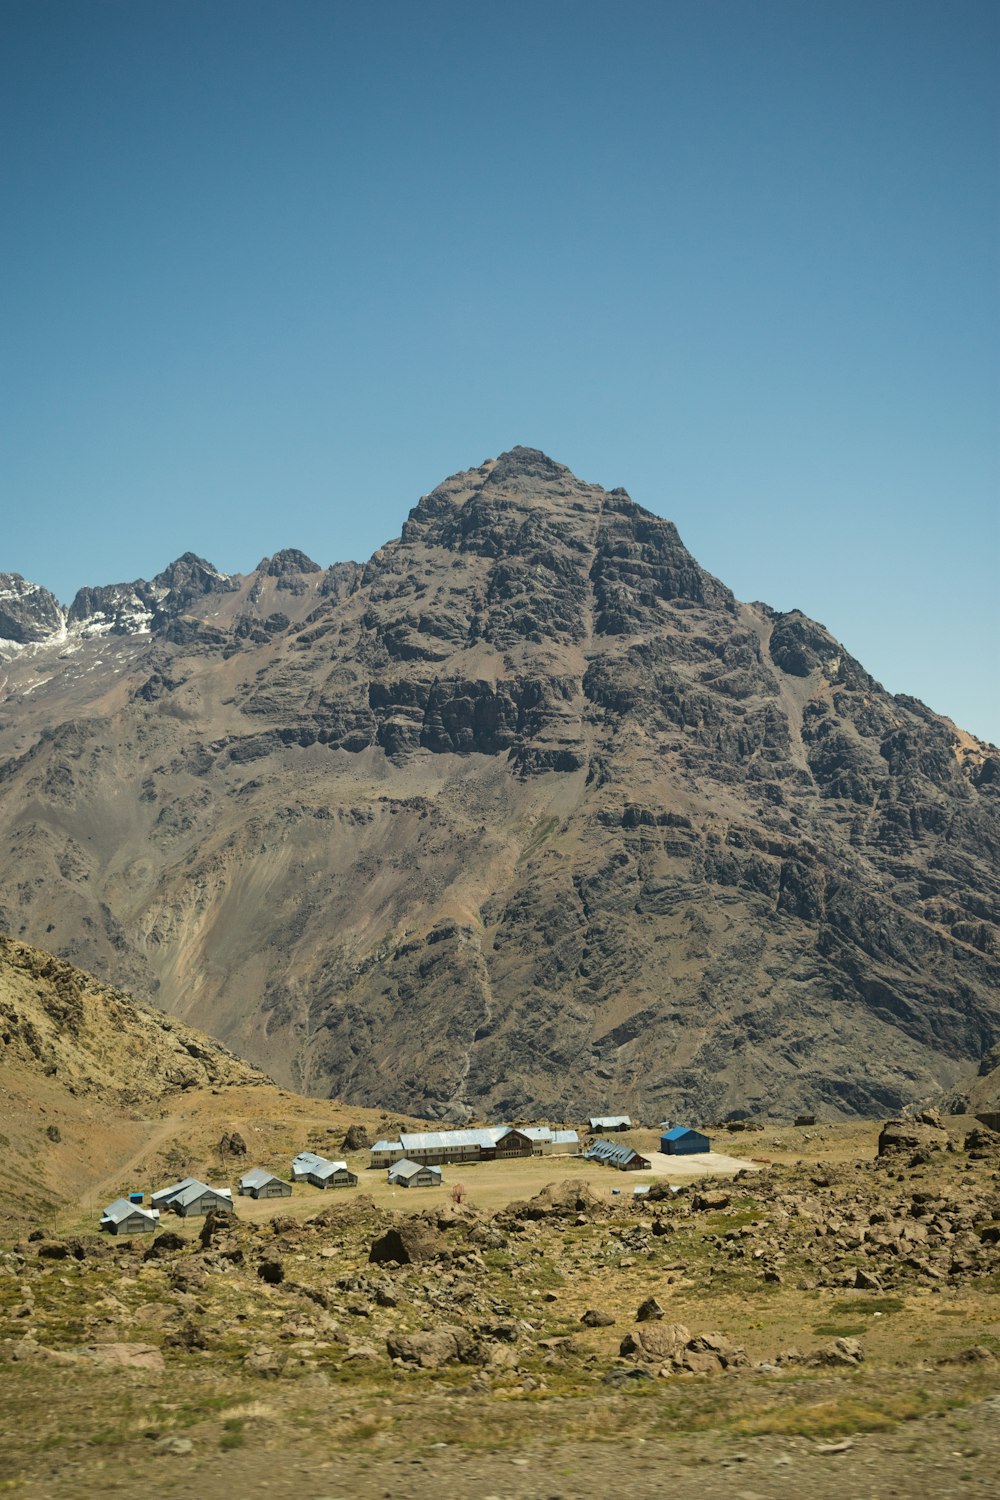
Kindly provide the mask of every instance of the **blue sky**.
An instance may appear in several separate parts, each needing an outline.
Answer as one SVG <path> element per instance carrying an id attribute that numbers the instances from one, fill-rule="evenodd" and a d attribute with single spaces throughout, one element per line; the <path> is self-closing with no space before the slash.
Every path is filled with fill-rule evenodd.
<path id="1" fill-rule="evenodd" d="M 282 546 L 301 546 L 320 562 L 365 557 L 398 530 L 411 503 L 448 473 L 524 442 L 675 521 L 696 557 L 744 597 L 802 609 L 827 625 L 892 691 L 911 692 L 979 734 L 999 741 L 998 650 L 1000 11 L 994 0 L 647 0 L 508 0 L 494 6 L 470 0 L 196 0 L 5 0 L 0 10 L 0 312 L 0 569 L 18 571 L 69 599 L 78 586 L 150 575 L 188 548 L 235 572 Z"/>

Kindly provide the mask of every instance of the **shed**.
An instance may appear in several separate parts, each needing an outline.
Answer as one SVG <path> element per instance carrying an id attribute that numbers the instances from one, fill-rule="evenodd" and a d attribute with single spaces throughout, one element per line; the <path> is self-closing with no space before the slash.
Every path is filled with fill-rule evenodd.
<path id="1" fill-rule="evenodd" d="M 293 1182 L 305 1180 L 315 1165 L 325 1159 L 314 1152 L 307 1150 L 303 1150 L 294 1157 L 291 1164 L 291 1173 Z"/>
<path id="2" fill-rule="evenodd" d="M 440 1167 L 423 1163 L 416 1163 L 405 1158 L 391 1166 L 388 1172 L 388 1181 L 390 1185 L 408 1188 L 423 1186 L 440 1186 L 442 1182 L 442 1173 Z"/>
<path id="3" fill-rule="evenodd" d="M 183 1217 L 203 1216 L 213 1211 L 233 1214 L 234 1208 L 231 1189 L 225 1188 L 214 1188 L 196 1179 L 188 1178 L 170 1188 L 162 1190 L 153 1195 L 153 1203 L 164 1210 L 168 1208 Z"/>
<path id="4" fill-rule="evenodd" d="M 650 1162 L 629 1146 L 599 1139 L 584 1153 L 583 1157 L 620 1170 L 650 1170 Z"/>
<path id="5" fill-rule="evenodd" d="M 681 1126 L 675 1126 L 660 1137 L 660 1149 L 663 1154 L 674 1155 L 707 1153 L 712 1149 L 709 1137 L 693 1129 Z"/>
<path id="6" fill-rule="evenodd" d="M 350 1171 L 344 1161 L 334 1161 L 319 1159 L 307 1175 L 306 1181 L 321 1189 L 358 1186 L 358 1175 Z"/>
<path id="7" fill-rule="evenodd" d="M 104 1208 L 99 1224 L 99 1229 L 116 1235 L 132 1234 L 153 1232 L 156 1228 L 160 1217 L 159 1210 L 142 1208 L 126 1198 L 120 1198 Z"/>
<path id="8" fill-rule="evenodd" d="M 154 1191 L 151 1195 L 151 1205 L 159 1209 L 169 1207 L 171 1199 L 183 1190 L 195 1183 L 197 1179 L 189 1176 L 170 1186 Z"/>
<path id="9" fill-rule="evenodd" d="M 631 1117 L 626 1115 L 603 1117 L 590 1117 L 589 1122 L 589 1128 L 591 1132 L 606 1131 L 624 1131 L 630 1129 L 632 1125 Z"/>
<path id="10" fill-rule="evenodd" d="M 243 1175 L 239 1180 L 238 1188 L 239 1194 L 259 1199 L 286 1197 L 292 1195 L 292 1185 L 262 1168 L 254 1168 Z"/>

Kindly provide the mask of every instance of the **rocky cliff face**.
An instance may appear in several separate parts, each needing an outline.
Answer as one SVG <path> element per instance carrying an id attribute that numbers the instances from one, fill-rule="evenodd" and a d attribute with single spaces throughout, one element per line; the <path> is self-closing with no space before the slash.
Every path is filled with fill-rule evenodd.
<path id="1" fill-rule="evenodd" d="M 122 598 L 89 598 L 76 615 L 118 621 L 93 642 L 84 634 L 20 649 L 4 671 L 0 712 L 0 921 L 149 994 L 300 1087 L 448 1118 L 624 1108 L 636 1114 L 805 1109 L 873 1113 L 952 1086 L 1000 1036 L 1000 758 L 912 699 L 890 697 L 818 623 L 739 601 L 688 554 L 673 525 L 530 450 L 518 449 L 447 480 L 412 509 L 399 537 L 366 563 L 322 568 L 292 549 L 231 580 L 192 556 Z"/>

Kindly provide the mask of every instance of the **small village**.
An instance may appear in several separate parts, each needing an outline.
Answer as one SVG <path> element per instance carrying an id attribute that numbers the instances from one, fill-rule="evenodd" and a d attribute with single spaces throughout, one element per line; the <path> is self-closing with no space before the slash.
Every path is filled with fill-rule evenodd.
<path id="1" fill-rule="evenodd" d="M 397 1140 L 381 1139 L 369 1147 L 369 1171 L 384 1171 L 390 1188 L 439 1188 L 445 1186 L 443 1167 L 501 1162 L 532 1157 L 573 1157 L 623 1172 L 650 1172 L 653 1162 L 629 1144 L 605 1138 L 633 1129 L 630 1115 L 591 1116 L 586 1126 L 587 1144 L 582 1143 L 578 1129 L 546 1125 L 496 1126 L 400 1133 Z M 153 1233 L 166 1211 L 185 1219 L 237 1212 L 232 1188 L 189 1176 L 147 1194 L 144 1190 L 130 1191 L 107 1205 L 101 1214 L 98 1228 L 115 1236 Z M 321 1190 L 358 1188 L 360 1177 L 344 1160 L 333 1160 L 305 1148 L 292 1159 L 287 1179 L 263 1167 L 251 1167 L 237 1179 L 237 1196 L 260 1201 L 290 1198 L 297 1183 Z M 711 1139 L 699 1130 L 662 1121 L 658 1146 L 663 1156 L 707 1156 L 711 1151 Z M 633 1188 L 636 1197 L 649 1192 L 648 1183 Z M 463 1190 L 459 1184 L 453 1191 L 459 1202 Z"/>

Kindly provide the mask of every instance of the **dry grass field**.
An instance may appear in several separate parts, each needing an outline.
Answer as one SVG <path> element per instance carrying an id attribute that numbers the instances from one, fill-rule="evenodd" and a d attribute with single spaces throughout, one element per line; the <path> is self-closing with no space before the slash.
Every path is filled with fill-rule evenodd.
<path id="1" fill-rule="evenodd" d="M 681 1194 L 633 1202 L 635 1181 L 663 1182 L 656 1174 L 622 1174 L 564 1157 L 447 1169 L 442 1189 L 395 1191 L 356 1154 L 360 1188 L 322 1192 L 299 1184 L 290 1201 L 238 1201 L 234 1225 L 163 1219 L 174 1241 L 96 1239 L 92 1204 L 182 1167 L 219 1179 L 221 1135 L 238 1129 L 254 1162 L 280 1170 L 302 1145 L 333 1152 L 352 1122 L 382 1134 L 398 1121 L 258 1086 L 184 1092 L 155 1116 L 127 1123 L 119 1166 L 94 1180 L 34 1239 L 12 1238 L 0 1253 L 0 1491 L 33 1500 L 85 1500 L 106 1490 L 118 1495 L 290 1497 L 490 1497 L 547 1500 L 662 1494 L 665 1474 L 680 1498 L 916 1495 L 993 1497 L 1000 1450 L 1000 1273 L 989 1228 L 1000 1219 L 1000 1155 L 960 1150 L 967 1122 L 950 1121 L 952 1149 L 875 1163 L 877 1126 L 784 1127 L 718 1138 L 758 1159 L 739 1174 L 689 1177 Z M 729 1365 L 702 1370 L 621 1352 L 630 1335 L 677 1325 L 738 1352 Z M 370 1248 L 389 1227 L 409 1222 L 429 1243 L 410 1265 L 371 1264 Z M 458 1353 L 426 1364 L 391 1350 L 458 1329 Z M 568 1205 L 540 1218 L 510 1208 L 553 1183 Z M 883 1226 L 913 1234 L 927 1206 L 931 1232 L 905 1256 L 883 1243 Z M 663 1316 L 636 1324 L 637 1308 L 654 1296 Z M 467 1203 L 456 1213 L 449 1189 L 463 1181 Z M 863 1270 L 877 1278 L 874 1288 L 854 1284 Z"/>

